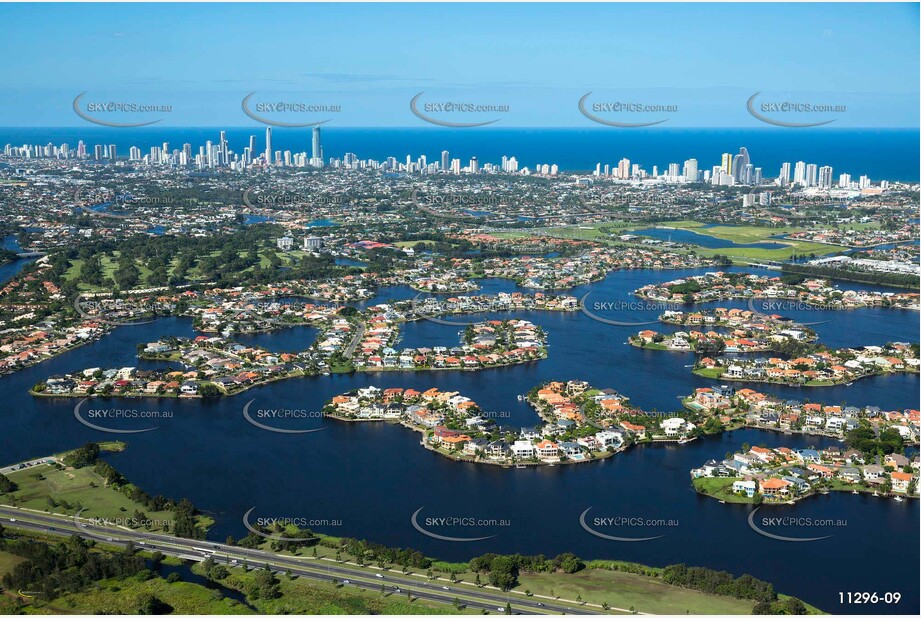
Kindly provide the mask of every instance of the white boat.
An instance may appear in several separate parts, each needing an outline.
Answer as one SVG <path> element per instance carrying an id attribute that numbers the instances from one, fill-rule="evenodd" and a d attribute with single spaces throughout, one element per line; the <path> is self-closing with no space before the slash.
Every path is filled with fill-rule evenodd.
<path id="1" fill-rule="evenodd" d="M 901 496 L 897 496 L 893 499 L 897 502 L 902 502 L 903 500 Z"/>
<path id="2" fill-rule="evenodd" d="M 879 497 L 879 496 L 878 492 L 874 492 L 872 495 L 875 497 Z"/>
<path id="3" fill-rule="evenodd" d="M 518 395 L 517 398 L 518 401 L 523 401 L 525 399 L 523 395 Z"/>
<path id="4" fill-rule="evenodd" d="M 854 491 L 853 489 L 852 494 L 855 495 L 859 494 L 859 492 L 855 490 Z"/>
<path id="5" fill-rule="evenodd" d="M 725 504 L 725 501 L 723 500 L 719 500 L 720 505 L 721 504 Z"/>
<path id="6" fill-rule="evenodd" d="M 526 467 L 526 466 L 519 464 L 515 465 L 516 469 L 525 469 Z"/>

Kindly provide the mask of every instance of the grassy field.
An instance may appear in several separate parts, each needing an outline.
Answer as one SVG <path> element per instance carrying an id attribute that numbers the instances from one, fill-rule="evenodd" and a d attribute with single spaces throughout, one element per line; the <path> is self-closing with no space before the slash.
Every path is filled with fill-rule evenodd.
<path id="1" fill-rule="evenodd" d="M 264 244 L 259 250 L 259 267 L 266 268 L 270 267 L 270 260 L 264 255 L 265 249 L 272 249 L 283 265 L 291 266 L 309 253 L 299 250 L 295 250 L 288 252 L 276 251 L 272 245 Z M 120 252 L 115 251 L 112 256 L 104 255 L 100 257 L 103 278 L 112 278 L 117 269 Z M 63 280 L 70 281 L 78 278 L 83 264 L 83 259 L 72 259 L 68 269 L 63 275 Z M 142 288 L 148 286 L 147 279 L 151 272 L 142 261 L 136 259 L 135 264 L 140 274 L 140 281 L 136 287 Z M 108 287 L 80 283 L 77 287 L 82 291 L 110 291 Z M 192 282 L 203 280 L 196 264 L 187 274 L 187 278 Z M 173 275 L 178 264 L 178 258 L 174 257 L 169 262 L 166 269 L 169 275 Z M 212 251 L 207 257 L 214 257 L 219 255 L 220 251 Z M 241 258 L 247 255 L 249 251 L 241 251 L 237 253 Z M 250 268 L 245 271 L 253 270 Z"/>
<path id="2" fill-rule="evenodd" d="M 729 503 L 737 503 L 754 504 L 753 500 L 745 496 L 734 493 L 731 489 L 732 485 L 738 478 L 719 478 L 703 477 L 701 478 L 693 479 L 692 483 L 697 491 L 701 493 Z"/>
<path id="3" fill-rule="evenodd" d="M 584 602 L 600 604 L 607 602 L 610 606 L 650 613 L 685 614 L 750 614 L 755 602 L 712 595 L 667 585 L 653 578 L 641 575 L 600 569 L 587 569 L 573 574 L 524 574 L 519 577 L 521 584 L 520 589 L 526 589 L 536 594 L 575 599 L 580 596 Z"/>
<path id="4" fill-rule="evenodd" d="M 699 376 L 707 378 L 716 379 L 720 377 L 725 371 L 725 368 L 721 367 L 716 367 L 714 368 L 706 368 L 694 369 L 692 373 Z"/>
<path id="5" fill-rule="evenodd" d="M 172 526 L 173 514 L 167 511 L 149 511 L 144 505 L 134 502 L 120 491 L 105 486 L 105 480 L 90 467 L 62 470 L 52 464 L 42 464 L 8 473 L 7 477 L 19 486 L 16 492 L 0 495 L 0 503 L 35 510 L 73 515 L 83 508 L 82 518 L 102 518 L 111 520 L 131 518 L 136 510 L 143 512 L 152 523 L 150 529 L 155 531 L 162 530 L 164 521 Z M 211 518 L 201 517 L 198 525 L 206 527 L 212 523 Z"/>
<path id="6" fill-rule="evenodd" d="M 158 577 L 144 581 L 133 578 L 102 580 L 96 587 L 82 592 L 61 596 L 49 602 L 36 601 L 29 609 L 29 613 L 104 614 L 137 614 L 140 595 L 151 594 L 173 608 L 172 614 L 256 614 L 254 610 L 234 600 L 223 597 L 215 591 L 198 584 L 183 582 L 170 583 Z"/>
<path id="7" fill-rule="evenodd" d="M 810 254 L 823 255 L 844 250 L 846 247 L 811 242 L 773 238 L 776 234 L 792 233 L 804 230 L 806 228 L 778 228 L 755 226 L 716 226 L 703 228 L 704 224 L 696 221 L 681 220 L 661 223 L 657 227 L 663 227 L 687 230 L 740 244 L 748 244 L 764 242 L 779 242 L 787 247 L 774 249 L 751 247 L 734 247 L 715 249 L 701 248 L 696 252 L 705 256 L 711 256 L 716 254 L 725 255 L 742 260 L 786 260 L 793 254 Z"/>
<path id="8" fill-rule="evenodd" d="M 0 579 L 5 574 L 11 572 L 15 567 L 17 565 L 26 560 L 22 558 L 6 552 L 0 551 Z"/>
<path id="9" fill-rule="evenodd" d="M 578 240 L 604 240 L 609 238 L 610 233 L 616 233 L 629 227 L 634 224 L 621 221 L 612 221 L 585 225 L 579 225 L 538 228 L 516 231 L 499 232 L 491 233 L 491 235 L 501 239 L 515 239 L 535 236 L 534 232 L 538 231 L 546 235 L 558 238 Z M 604 232 L 600 228 L 610 228 L 610 232 Z"/>

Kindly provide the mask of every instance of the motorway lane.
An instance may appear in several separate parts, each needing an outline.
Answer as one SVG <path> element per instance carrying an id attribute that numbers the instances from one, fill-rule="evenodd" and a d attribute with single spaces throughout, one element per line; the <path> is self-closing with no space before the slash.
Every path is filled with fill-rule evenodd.
<path id="1" fill-rule="evenodd" d="M 495 611 L 505 607 L 506 602 L 512 603 L 513 611 L 524 610 L 528 613 L 558 613 L 601 614 L 584 606 L 579 608 L 542 602 L 515 592 L 504 596 L 500 593 L 456 584 L 457 589 L 442 590 L 440 582 L 432 582 L 420 577 L 414 577 L 387 571 L 379 578 L 367 569 L 346 566 L 335 562 L 310 558 L 298 559 L 268 552 L 215 543 L 123 529 L 105 528 L 97 531 L 81 522 L 79 526 L 73 517 L 57 516 L 0 506 L 0 514 L 17 522 L 2 521 L 5 526 L 17 526 L 40 531 L 68 535 L 78 532 L 82 536 L 106 543 L 135 542 L 141 549 L 154 550 L 188 559 L 204 560 L 207 554 L 233 565 L 232 560 L 245 561 L 249 566 L 267 564 L 281 574 L 289 569 L 296 574 L 326 581 L 348 579 L 355 585 L 376 590 L 383 584 L 391 588 L 398 586 L 401 591 L 412 590 L 414 596 L 451 604 L 456 597 L 469 606 Z"/>

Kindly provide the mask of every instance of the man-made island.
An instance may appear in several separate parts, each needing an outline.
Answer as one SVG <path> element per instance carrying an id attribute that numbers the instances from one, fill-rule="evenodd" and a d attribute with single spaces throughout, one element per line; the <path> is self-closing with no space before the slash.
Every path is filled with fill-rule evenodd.
<path id="1" fill-rule="evenodd" d="M 726 502 L 760 504 L 792 504 L 804 498 L 829 491 L 868 492 L 874 495 L 894 495 L 899 501 L 902 496 L 918 498 L 918 455 L 911 460 L 897 452 L 872 458 L 858 449 L 843 450 L 835 445 L 820 450 L 812 449 L 769 448 L 762 446 L 744 447 L 722 461 L 711 460 L 691 471 L 692 482 L 697 492 Z"/>
<path id="2" fill-rule="evenodd" d="M 345 421 L 393 421 L 423 434 L 422 446 L 456 460 L 505 466 L 550 465 L 593 461 L 608 457 L 638 443 L 669 442 L 688 442 L 703 432 L 688 418 L 692 414 L 653 415 L 634 408 L 627 398 L 611 389 L 600 390 L 583 381 L 574 380 L 567 382 L 550 381 L 534 388 L 524 397 L 535 408 L 542 421 L 538 426 L 519 428 L 504 426 L 498 421 L 509 416 L 507 412 L 482 410 L 473 400 L 455 392 L 444 392 L 434 388 L 421 392 L 415 389 L 366 387 L 334 397 L 323 409 L 327 417 Z"/>

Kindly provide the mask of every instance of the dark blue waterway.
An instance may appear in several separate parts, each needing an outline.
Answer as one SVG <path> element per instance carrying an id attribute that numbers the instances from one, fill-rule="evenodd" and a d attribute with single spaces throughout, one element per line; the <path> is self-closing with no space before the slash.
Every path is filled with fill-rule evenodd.
<path id="1" fill-rule="evenodd" d="M 537 417 L 517 396 L 545 379 L 587 379 L 595 385 L 617 389 L 645 409 L 676 410 L 679 397 L 712 382 L 689 374 L 690 355 L 638 350 L 623 344 L 629 334 L 647 326 L 620 328 L 596 322 L 584 315 L 535 312 L 525 316 L 547 329 L 551 346 L 549 360 L 492 371 L 337 375 L 284 381 L 216 402 L 161 400 L 92 401 L 92 406 L 174 411 L 176 417 L 159 421 L 125 420 L 110 426 L 135 429 L 159 424 L 157 431 L 128 436 L 129 449 L 110 460 L 131 479 L 152 493 L 189 498 L 217 519 L 211 537 L 243 536 L 242 513 L 255 506 L 254 516 L 341 520 L 341 525 L 315 526 L 321 532 L 368 538 L 391 545 L 416 547 L 431 555 L 458 560 L 489 551 L 555 554 L 571 550 L 584 557 L 615 558 L 659 565 L 681 562 L 753 574 L 828 611 L 862 611 L 863 606 L 839 607 L 838 591 L 901 591 L 902 603 L 889 608 L 866 606 L 866 611 L 908 613 L 918 605 L 918 503 L 842 494 L 817 497 L 783 510 L 781 515 L 844 520 L 848 525 L 832 529 L 767 529 L 788 536 L 834 536 L 830 539 L 807 543 L 780 542 L 757 535 L 746 525 L 750 507 L 727 505 L 697 496 L 690 488 L 688 470 L 748 443 L 793 447 L 827 445 L 826 440 L 747 430 L 676 446 L 645 446 L 603 462 L 529 470 L 459 464 L 421 449 L 418 434 L 390 424 L 342 424 L 318 419 L 277 421 L 278 427 L 325 427 L 323 432 L 287 436 L 261 430 L 244 422 L 241 407 L 251 399 L 259 407 L 317 410 L 331 396 L 363 385 L 450 389 L 471 396 L 487 411 L 509 412 L 508 424 L 529 425 Z M 112 436 L 83 427 L 73 417 L 74 400 L 32 399 L 25 391 L 43 377 L 92 366 L 159 366 L 135 359 L 135 345 L 167 334 L 193 336 L 189 320 L 172 318 L 149 325 L 120 328 L 100 341 L 46 363 L 0 379 L 4 396 L 3 461 L 16 461 Z M 789 397 L 834 403 L 875 404 L 889 410 L 919 406 L 918 376 L 900 375 L 859 381 L 850 387 L 800 389 L 759 385 L 755 388 Z M 831 323 L 817 327 L 831 345 L 918 340 L 917 312 L 824 312 Z M 496 529 L 434 528 L 433 532 L 455 536 L 497 536 L 487 541 L 457 544 L 433 539 L 414 530 L 409 517 L 421 507 L 420 518 L 446 516 L 507 519 L 511 526 Z M 690 271 L 624 271 L 573 292 L 577 297 L 592 289 L 591 300 L 631 300 L 633 289 L 651 281 L 674 279 Z M 578 515 L 591 506 L 588 518 L 622 516 L 675 520 L 677 526 L 646 528 L 601 528 L 602 533 L 638 537 L 665 534 L 664 538 L 635 544 L 602 540 L 581 529 Z M 404 326 L 404 345 L 454 344 L 460 328 L 421 321 Z M 390 288 L 371 303 L 416 295 L 410 288 Z M 516 289 L 512 281 L 483 281 L 486 292 Z M 627 317 L 632 320 L 654 319 L 660 311 L 653 309 Z"/>
<path id="2" fill-rule="evenodd" d="M 650 237 L 660 240 L 693 244 L 708 248 L 754 248 L 775 249 L 789 246 L 778 242 L 761 242 L 742 244 L 732 241 L 694 232 L 693 230 L 660 228 L 649 228 L 647 229 L 637 230 L 632 233 Z"/>
<path id="3" fill-rule="evenodd" d="M 35 260 L 35 258 L 28 258 L 26 259 L 17 259 L 0 265 L 0 285 L 4 284 L 15 276 L 26 266 Z M 19 243 L 17 236 L 3 236 L 2 247 L 7 250 L 21 252 L 22 248 Z"/>
<path id="4" fill-rule="evenodd" d="M 765 179 L 777 176 L 782 163 L 800 160 L 834 167 L 835 173 L 846 172 L 855 177 L 866 173 L 875 181 L 880 179 L 917 181 L 919 168 L 918 129 L 836 129 L 825 127 L 810 129 L 711 129 L 657 128 L 622 130 L 606 129 L 487 128 L 469 131 L 437 128 L 339 128 L 327 125 L 322 136 L 325 156 L 341 158 L 345 152 L 353 152 L 363 159 L 427 155 L 429 161 L 438 160 L 442 149 L 465 162 L 475 155 L 482 162 L 499 163 L 503 155 L 516 156 L 523 166 L 532 167 L 539 163 L 557 163 L 562 170 L 593 170 L 598 162 L 614 164 L 624 156 L 651 171 L 656 164 L 661 172 L 668 163 L 698 158 L 701 170 L 719 164 L 722 152 L 737 152 L 742 145 L 749 149 L 752 164 L 763 169 Z M 82 126 L 78 127 L 38 128 L 0 127 L 0 144 L 70 144 L 73 149 L 82 138 L 91 152 L 93 145 L 116 143 L 119 152 L 126 153 L 131 146 L 138 146 L 144 152 L 167 141 L 173 149 L 188 141 L 195 150 L 207 140 L 217 140 L 220 129 L 226 129 L 230 148 L 240 154 L 255 134 L 258 152 L 265 148 L 265 127 L 229 127 L 199 128 L 162 126 L 114 131 L 106 128 Z M 310 149 L 310 130 L 275 128 L 272 141 L 275 149 L 302 152 Z"/>

